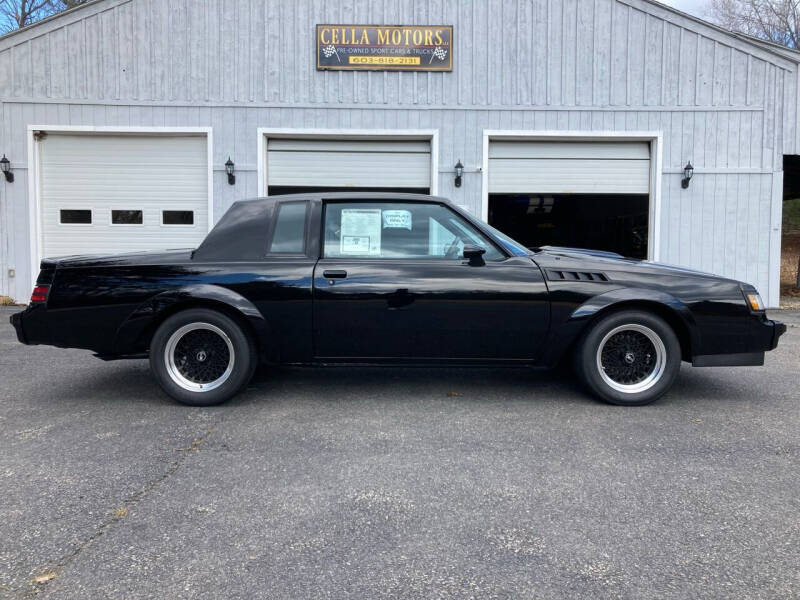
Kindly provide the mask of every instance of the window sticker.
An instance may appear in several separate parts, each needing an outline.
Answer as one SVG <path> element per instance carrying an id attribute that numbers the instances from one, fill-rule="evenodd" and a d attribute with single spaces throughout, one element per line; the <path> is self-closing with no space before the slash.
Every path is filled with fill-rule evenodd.
<path id="1" fill-rule="evenodd" d="M 409 210 L 394 209 L 396 210 L 383 210 L 383 228 L 386 229 L 406 229 L 410 231 L 412 230 L 412 216 Z"/>
<path id="2" fill-rule="evenodd" d="M 380 256 L 381 252 L 381 209 L 343 209 L 341 213 L 341 231 L 340 254 L 355 255 Z"/>

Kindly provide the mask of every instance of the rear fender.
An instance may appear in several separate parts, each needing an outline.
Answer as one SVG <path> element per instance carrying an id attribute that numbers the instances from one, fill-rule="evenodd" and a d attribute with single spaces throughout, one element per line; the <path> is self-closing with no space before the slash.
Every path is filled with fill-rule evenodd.
<path id="1" fill-rule="evenodd" d="M 693 315 L 685 303 L 668 293 L 644 288 L 620 288 L 590 297 L 582 304 L 578 306 L 562 320 L 552 324 L 551 330 L 543 363 L 549 366 L 554 366 L 567 353 L 589 325 L 599 316 L 612 310 L 628 308 L 650 310 L 665 318 L 676 331 L 681 343 L 689 346 L 683 355 L 693 356 L 693 349 L 699 346 L 699 335 Z"/>
<path id="2" fill-rule="evenodd" d="M 251 328 L 262 354 L 262 358 L 266 359 L 263 341 L 269 338 L 269 325 L 265 318 L 251 301 L 234 291 L 220 286 L 208 284 L 200 284 L 179 287 L 154 296 L 137 307 L 118 329 L 114 345 L 116 353 L 120 355 L 139 353 L 147 349 L 151 338 L 159 324 L 173 314 L 184 309 L 199 307 L 215 308 L 239 318 Z"/>

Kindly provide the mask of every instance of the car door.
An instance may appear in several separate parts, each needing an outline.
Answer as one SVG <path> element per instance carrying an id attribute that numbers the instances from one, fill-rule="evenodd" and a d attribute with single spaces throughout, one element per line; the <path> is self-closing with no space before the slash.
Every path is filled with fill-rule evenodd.
<path id="1" fill-rule="evenodd" d="M 512 256 L 447 205 L 435 202 L 379 200 L 327 201 L 324 206 L 322 255 L 315 268 L 313 300 L 314 342 L 317 359 L 357 361 L 362 360 L 534 360 L 547 333 L 549 314 L 546 287 L 538 267 L 526 256 Z M 480 260 L 464 260 L 464 245 L 486 249 Z"/>

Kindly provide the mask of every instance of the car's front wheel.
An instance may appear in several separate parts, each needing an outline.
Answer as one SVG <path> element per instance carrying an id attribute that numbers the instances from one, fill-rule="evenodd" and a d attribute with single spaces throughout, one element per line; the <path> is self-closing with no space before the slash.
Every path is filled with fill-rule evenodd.
<path id="1" fill-rule="evenodd" d="M 182 311 L 166 319 L 157 330 L 151 342 L 150 351 L 150 367 L 163 390 L 180 403 L 195 406 L 210 406 L 224 402 L 240 391 L 249 381 L 255 369 L 257 358 L 256 350 L 250 337 L 235 320 L 217 311 L 199 308 Z"/>
<path id="2" fill-rule="evenodd" d="M 583 336 L 575 349 L 574 362 L 576 372 L 587 388 L 603 400 L 617 405 L 636 406 L 648 404 L 656 400 L 670 389 L 679 371 L 681 360 L 681 349 L 677 337 L 669 324 L 654 314 L 636 310 L 627 310 L 609 314 L 595 322 Z"/>

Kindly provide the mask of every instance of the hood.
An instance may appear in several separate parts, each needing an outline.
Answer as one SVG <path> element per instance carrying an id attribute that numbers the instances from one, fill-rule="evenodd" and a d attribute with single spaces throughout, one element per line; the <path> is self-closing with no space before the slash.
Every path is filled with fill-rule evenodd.
<path id="1" fill-rule="evenodd" d="M 532 257 L 536 263 L 543 267 L 563 269 L 589 269 L 631 274 L 650 273 L 680 277 L 697 277 L 722 281 L 735 281 L 728 278 L 697 270 L 671 264 L 628 258 L 613 252 L 587 249 L 549 246 L 539 247 L 537 253 Z"/>
<path id="2" fill-rule="evenodd" d="M 116 254 L 74 255 L 42 259 L 41 269 L 54 268 L 77 268 L 111 266 L 121 266 L 151 264 L 174 264 L 190 260 L 194 249 L 175 249 L 171 250 L 161 250 L 136 252 Z"/>

